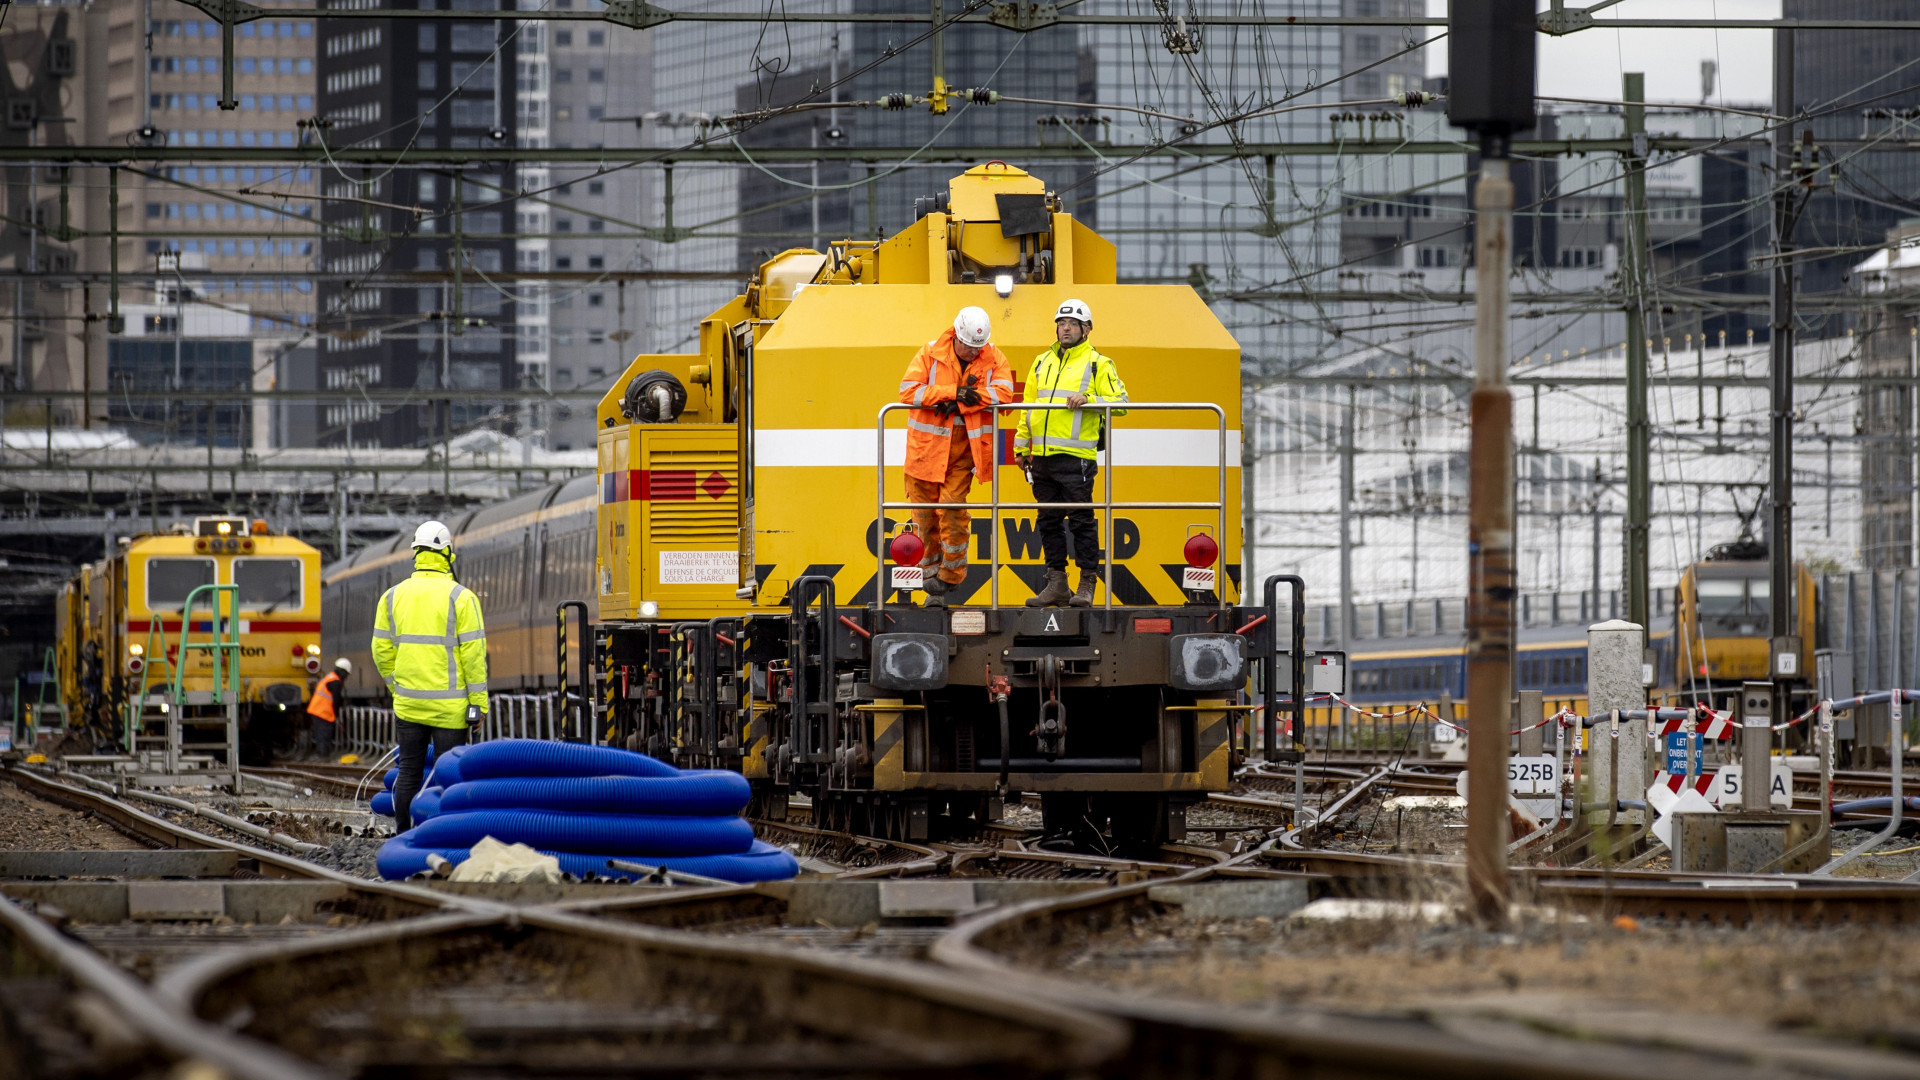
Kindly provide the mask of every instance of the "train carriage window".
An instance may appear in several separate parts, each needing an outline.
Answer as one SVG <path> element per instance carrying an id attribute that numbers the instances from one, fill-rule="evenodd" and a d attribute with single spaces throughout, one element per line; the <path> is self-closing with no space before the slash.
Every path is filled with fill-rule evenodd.
<path id="1" fill-rule="evenodd" d="M 214 560 L 207 558 L 150 558 L 145 564 L 147 607 L 152 610 L 178 610 L 183 607 L 188 596 L 196 587 L 215 584 Z"/>
<path id="2" fill-rule="evenodd" d="M 296 610 L 303 607 L 304 568 L 301 560 L 292 558 L 239 558 L 234 560 L 232 570 L 233 582 L 238 588 L 240 605 L 245 609 L 256 609 L 266 613 L 282 609 Z"/>

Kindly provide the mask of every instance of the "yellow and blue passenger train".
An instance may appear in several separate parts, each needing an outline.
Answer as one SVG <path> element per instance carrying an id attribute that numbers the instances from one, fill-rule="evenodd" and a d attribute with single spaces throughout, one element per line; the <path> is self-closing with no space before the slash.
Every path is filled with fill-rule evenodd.
<path id="1" fill-rule="evenodd" d="M 1701 704 L 1729 710 L 1744 680 L 1769 679 L 1770 602 L 1769 569 L 1763 554 L 1749 545 L 1732 548 L 1739 558 L 1713 557 L 1688 566 L 1652 621 L 1649 643 L 1652 683 L 1648 688 L 1649 702 L 1683 708 Z M 1463 702 L 1466 694 L 1465 633 L 1357 641 L 1350 656 L 1350 702 L 1379 712 L 1444 701 Z M 1549 713 L 1564 709 L 1586 714 L 1587 641 L 1581 625 L 1523 628 L 1516 633 L 1514 689 L 1542 691 Z M 1803 564 L 1794 564 L 1791 635 L 1798 643 L 1794 698 L 1799 709 L 1812 703 L 1815 649 L 1822 647 L 1820 599 L 1813 577 Z M 1321 727 L 1339 720 L 1335 707 L 1310 708 L 1309 724 Z"/>

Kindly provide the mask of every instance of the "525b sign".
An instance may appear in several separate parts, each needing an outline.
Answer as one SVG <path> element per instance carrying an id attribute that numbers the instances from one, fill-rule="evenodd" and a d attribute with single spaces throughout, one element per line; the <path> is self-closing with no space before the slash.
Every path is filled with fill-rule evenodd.
<path id="1" fill-rule="evenodd" d="M 1559 774 L 1557 760 L 1550 756 L 1510 758 L 1507 765 L 1509 793 L 1515 795 L 1554 794 L 1559 790 Z"/>

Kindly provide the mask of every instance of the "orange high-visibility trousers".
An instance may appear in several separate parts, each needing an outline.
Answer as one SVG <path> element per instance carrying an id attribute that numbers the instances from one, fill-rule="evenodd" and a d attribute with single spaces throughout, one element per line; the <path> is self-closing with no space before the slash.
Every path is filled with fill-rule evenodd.
<path id="1" fill-rule="evenodd" d="M 966 575 L 968 545 L 971 540 L 971 515 L 965 510 L 926 509 L 913 511 L 913 521 L 928 551 L 921 564 L 924 568 L 938 565 L 937 576 L 949 585 L 961 583 Z M 906 475 L 905 483 L 908 500 L 915 503 L 964 502 L 970 491 L 974 467 L 971 447 L 963 427 L 956 426 L 949 444 L 945 479 L 938 484 Z"/>

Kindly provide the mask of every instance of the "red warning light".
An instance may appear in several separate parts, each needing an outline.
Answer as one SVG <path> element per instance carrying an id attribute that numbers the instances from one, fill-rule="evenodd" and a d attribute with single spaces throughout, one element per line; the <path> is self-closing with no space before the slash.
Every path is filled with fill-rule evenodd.
<path id="1" fill-rule="evenodd" d="M 1218 546 L 1212 537 L 1202 532 L 1188 538 L 1182 551 L 1188 565 L 1197 568 L 1211 567 L 1218 557 Z"/>
<path id="2" fill-rule="evenodd" d="M 890 556 L 896 565 L 905 566 L 917 566 L 925 553 L 924 543 L 916 533 L 906 532 L 892 538 L 889 547 Z"/>

